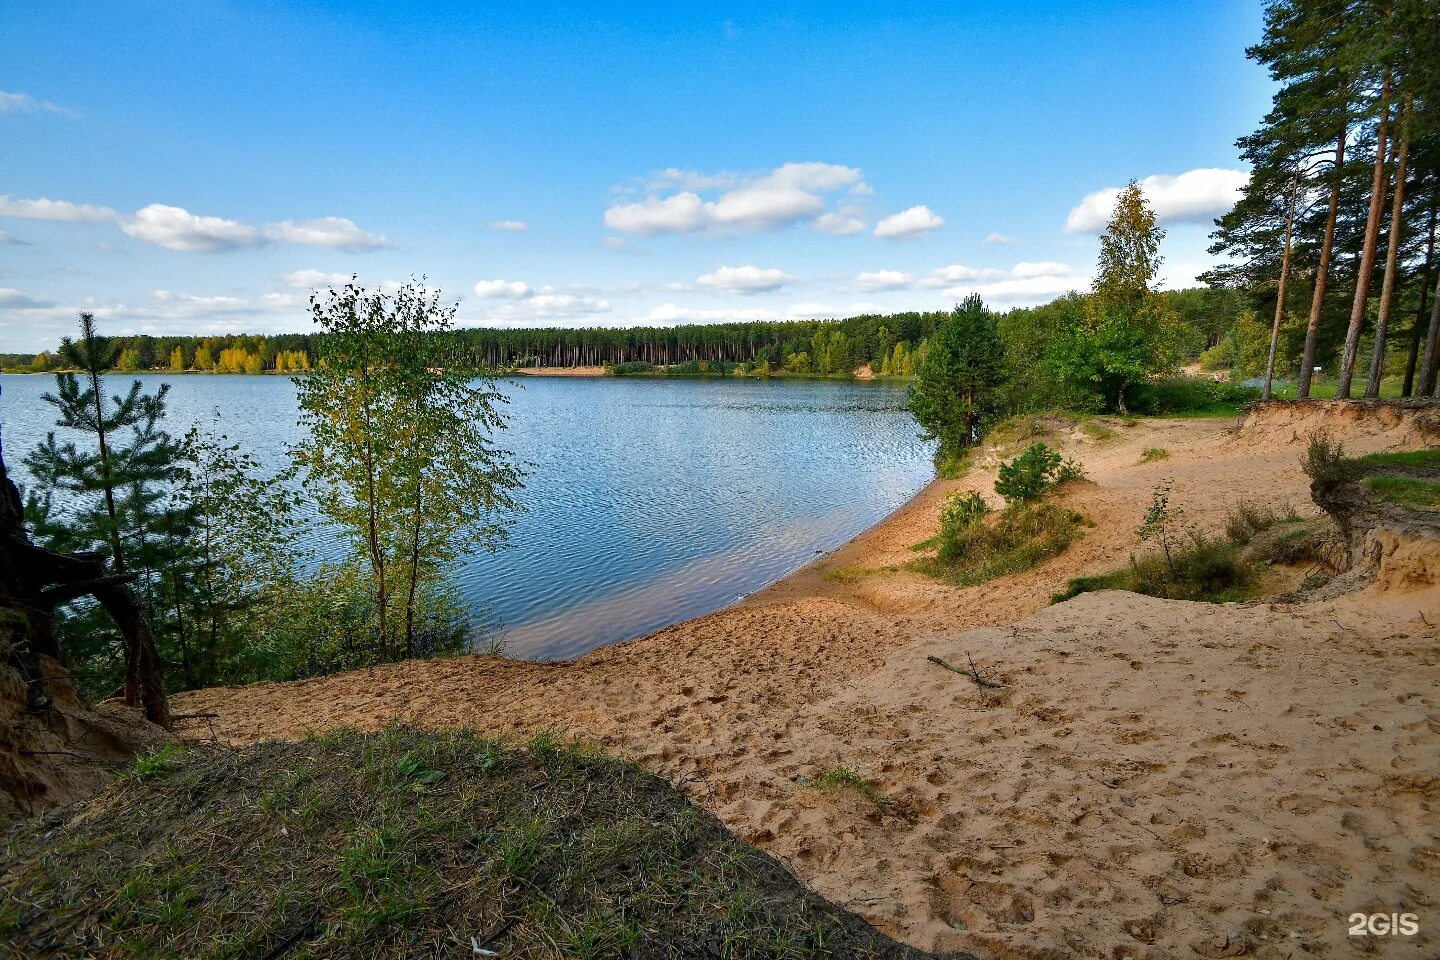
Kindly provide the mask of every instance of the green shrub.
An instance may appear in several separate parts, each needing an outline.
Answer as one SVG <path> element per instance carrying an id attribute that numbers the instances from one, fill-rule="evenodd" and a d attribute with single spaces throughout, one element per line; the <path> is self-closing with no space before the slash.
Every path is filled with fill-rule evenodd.
<path id="1" fill-rule="evenodd" d="M 1169 552 L 1168 556 L 1163 552 L 1155 552 L 1138 558 L 1132 555 L 1130 567 L 1100 575 L 1070 579 L 1065 589 L 1054 595 L 1051 602 L 1058 603 L 1083 593 L 1106 589 L 1124 590 L 1161 598 L 1213 602 L 1232 602 L 1251 598 L 1259 581 L 1255 567 L 1244 559 L 1237 544 L 1209 538 L 1193 531 Z"/>
<path id="2" fill-rule="evenodd" d="M 1065 458 L 1054 472 L 1052 486 L 1059 487 L 1074 481 L 1085 479 L 1087 475 L 1082 464 L 1072 458 Z"/>
<path id="3" fill-rule="evenodd" d="M 968 473 L 971 465 L 971 452 L 969 448 L 957 452 L 948 454 L 937 451 L 935 458 L 936 474 L 938 479 L 960 479 Z"/>
<path id="4" fill-rule="evenodd" d="M 1055 483 L 1056 472 L 1060 469 L 1062 462 L 1060 454 L 1052 450 L 1042 443 L 1036 443 L 1012 461 L 1000 465 L 994 489 L 1010 503 L 1038 501 Z"/>
<path id="5" fill-rule="evenodd" d="M 1270 507 L 1265 507 L 1250 501 L 1242 500 L 1233 507 L 1227 515 L 1225 531 L 1228 538 L 1236 544 L 1246 545 L 1259 533 L 1282 523 L 1296 523 L 1302 519 L 1292 506 L 1287 506 L 1283 512 Z"/>
<path id="6" fill-rule="evenodd" d="M 952 559 L 955 545 L 963 542 L 968 528 L 983 521 L 989 509 L 983 498 L 973 491 L 962 494 L 953 494 L 947 499 L 941 514 L 941 527 L 938 539 L 941 559 Z"/>
<path id="7" fill-rule="evenodd" d="M 656 370 L 655 364 L 642 361 L 631 361 L 611 365 L 607 371 L 614 376 L 621 376 L 650 373 Z"/>
<path id="8" fill-rule="evenodd" d="M 1002 576 L 1024 571 L 1064 551 L 1075 539 L 1084 520 L 1080 514 L 1046 503 L 1014 502 L 995 515 L 992 523 L 983 503 L 973 494 L 947 504 L 948 522 L 942 518 L 942 532 L 936 539 L 938 549 L 935 558 L 917 561 L 912 566 L 920 571 L 960 586 L 974 585 Z"/>
<path id="9" fill-rule="evenodd" d="M 1312 495 L 1319 501 L 1339 487 L 1358 479 L 1364 472 L 1360 462 L 1345 456 L 1343 444 L 1322 430 L 1312 435 L 1307 448 L 1307 454 L 1303 466 L 1305 472 L 1311 480 Z"/>
<path id="10" fill-rule="evenodd" d="M 1253 563 L 1294 565 L 1299 563 L 1333 565 L 1328 562 L 1327 550 L 1331 542 L 1322 526 L 1316 523 L 1301 521 L 1283 523 L 1281 529 L 1276 529 L 1270 534 L 1256 536 L 1246 547 L 1242 557 Z"/>
<path id="11" fill-rule="evenodd" d="M 1132 389 L 1129 406 L 1133 412 L 1150 415 L 1214 413 L 1221 414 L 1238 412 L 1245 405 L 1260 399 L 1260 390 L 1225 381 L 1217 382 L 1211 379 L 1183 376 L 1175 376 L 1138 385 Z"/>
<path id="12" fill-rule="evenodd" d="M 1161 460 L 1167 459 L 1170 455 L 1167 449 L 1155 447 L 1145 448 L 1139 461 L 1140 464 L 1145 464 Z"/>

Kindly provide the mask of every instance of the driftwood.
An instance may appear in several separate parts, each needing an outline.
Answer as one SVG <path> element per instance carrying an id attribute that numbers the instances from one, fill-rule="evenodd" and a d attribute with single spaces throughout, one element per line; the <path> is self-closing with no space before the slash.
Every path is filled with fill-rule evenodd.
<path id="1" fill-rule="evenodd" d="M 93 553 L 61 554 L 31 543 L 24 524 L 23 507 L 18 489 L 8 473 L 0 450 L 0 608 L 20 613 L 25 619 L 24 636 L 11 646 L 8 655 L 30 687 L 30 709 L 45 710 L 52 699 L 46 694 L 43 656 L 64 662 L 53 615 L 57 606 L 81 596 L 92 596 L 113 619 L 123 639 L 126 653 L 126 669 L 123 693 L 125 704 L 141 707 L 147 719 L 169 730 L 173 722 L 163 683 L 163 667 L 149 621 L 128 585 L 133 576 L 108 570 L 104 556 Z"/>
<path id="2" fill-rule="evenodd" d="M 981 689 L 1004 689 L 1005 685 L 993 681 L 981 675 L 975 667 L 972 659 L 967 655 L 970 665 L 968 669 L 956 666 L 938 657 L 932 655 L 926 657 L 927 661 L 931 662 L 953 672 L 960 674 L 969 678 Z"/>

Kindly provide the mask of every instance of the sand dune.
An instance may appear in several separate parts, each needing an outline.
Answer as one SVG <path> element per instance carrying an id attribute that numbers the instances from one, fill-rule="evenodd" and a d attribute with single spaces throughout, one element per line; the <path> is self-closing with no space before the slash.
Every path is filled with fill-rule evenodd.
<path id="1" fill-rule="evenodd" d="M 934 534 L 942 498 L 955 489 L 991 490 L 993 455 L 963 481 L 935 482 L 889 520 L 823 560 L 737 606 L 568 663 L 538 664 L 483 657 L 397 665 L 305 682 L 205 691 L 182 698 L 178 710 L 218 712 L 218 734 L 236 743 L 341 724 L 377 727 L 394 718 L 515 733 L 560 726 L 663 772 L 738 833 L 786 861 L 807 884 L 905 941 L 932 950 L 966 949 L 984 957 L 1054 957 L 1435 955 L 1440 891 L 1440 636 L 1440 587 L 1424 572 L 1323 602 L 1210 606 L 1103 592 L 1048 608 L 1048 596 L 1074 574 L 1110 569 L 1128 557 L 1152 487 L 1166 477 L 1192 525 L 1213 530 L 1241 497 L 1313 513 L 1299 461 L 1315 416 L 1307 423 L 1146 420 L 1100 437 L 1056 423 L 1053 437 L 1086 466 L 1091 480 L 1071 486 L 1064 500 L 1097 523 L 1064 555 L 1021 575 L 959 590 L 901 570 L 914 544 Z M 1435 441 L 1412 424 L 1330 417 L 1356 453 Z M 1418 937 L 1354 940 L 1345 933 L 1350 911 L 1408 911 L 1423 917 Z M 817 790 L 808 783 L 834 767 L 852 767 L 876 784 L 882 804 L 858 790 Z M 970 658 L 1005 688 L 985 689 L 926 660 L 931 655 L 962 665 Z M 1163 446 L 1170 458 L 1139 466 L 1142 450 Z"/>

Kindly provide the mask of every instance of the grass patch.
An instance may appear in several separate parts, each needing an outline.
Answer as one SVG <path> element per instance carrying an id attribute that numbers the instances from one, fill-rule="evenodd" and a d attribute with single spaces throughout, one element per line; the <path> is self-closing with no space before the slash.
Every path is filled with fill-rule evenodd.
<path id="1" fill-rule="evenodd" d="M 1338 386 L 1338 379 L 1331 376 L 1312 381 L 1309 395 L 1311 399 L 1335 399 Z M 1380 399 L 1399 399 L 1403 391 L 1403 377 L 1388 377 L 1381 380 Z M 1297 392 L 1294 383 L 1287 382 L 1278 386 L 1274 395 L 1280 399 L 1295 398 Z M 1364 384 L 1358 385 L 1363 388 Z"/>
<path id="2" fill-rule="evenodd" d="M 176 744 L 166 744 L 137 758 L 131 769 L 121 775 L 126 779 L 145 781 L 172 772 L 178 764 L 180 749 Z"/>
<path id="3" fill-rule="evenodd" d="M 1365 483 L 1378 499 L 1408 507 L 1427 509 L 1440 508 L 1440 483 L 1412 477 L 1385 475 L 1375 475 L 1366 479 Z"/>
<path id="4" fill-rule="evenodd" d="M 1052 596 L 1051 603 L 1059 603 L 1084 593 L 1108 589 L 1123 590 L 1161 598 L 1213 602 L 1234 602 L 1248 600 L 1257 595 L 1260 579 L 1254 565 L 1242 556 L 1240 545 L 1191 533 L 1167 557 L 1161 551 L 1141 557 L 1132 556 L 1129 567 L 1099 575 L 1071 579 L 1063 590 Z"/>
<path id="5" fill-rule="evenodd" d="M 1169 451 L 1163 448 L 1155 447 L 1151 447 L 1144 450 L 1141 457 L 1137 463 L 1141 465 L 1168 459 L 1170 455 Z"/>
<path id="6" fill-rule="evenodd" d="M 1048 503 L 1015 503 L 996 514 L 992 523 L 984 509 L 956 508 L 962 501 L 956 500 L 946 507 L 948 516 L 943 518 L 936 556 L 912 561 L 912 569 L 958 586 L 970 586 L 1029 569 L 1067 549 L 1079 535 L 1084 519 L 1080 514 Z"/>
<path id="7" fill-rule="evenodd" d="M 1077 418 L 1071 415 L 1057 412 L 1044 413 L 1020 414 L 1011 416 L 999 421 L 986 433 L 984 440 L 986 444 L 1003 450 L 1029 444 L 1030 441 L 1046 437 L 1049 431 L 1046 426 L 1052 427 L 1058 422 L 1067 424 Z"/>
<path id="8" fill-rule="evenodd" d="M 1225 530 L 1228 538 L 1236 544 L 1245 545 L 1250 543 L 1256 535 L 1280 524 L 1289 524 L 1300 523 L 1302 519 L 1292 506 L 1287 506 L 1283 511 L 1260 505 L 1252 501 L 1242 500 L 1227 514 Z"/>
<path id="9" fill-rule="evenodd" d="M 145 775 L 121 780 L 89 802 L 5 827 L 6 879 L 0 890 L 0 955 L 50 960 L 62 957 L 333 958 L 471 957 L 472 943 L 510 958 L 664 957 L 921 958 L 803 888 L 776 862 L 737 840 L 660 779 L 548 730 L 535 736 L 523 752 L 465 731 L 437 734 L 395 726 L 375 735 L 347 731 L 234 751 L 191 748 Z"/>
<path id="10" fill-rule="evenodd" d="M 1440 468 L 1440 448 L 1423 450 L 1368 454 L 1360 459 L 1366 463 L 1384 466 L 1408 467 L 1421 469 L 1432 468 Z"/>
<path id="11" fill-rule="evenodd" d="M 942 457 L 938 455 L 935 462 L 937 478 L 952 480 L 963 478 L 969 471 L 971 467 L 971 451 L 967 449 L 957 454 Z"/>
<path id="12" fill-rule="evenodd" d="M 897 566 L 889 565 L 881 567 L 864 567 L 851 565 L 825 571 L 821 576 L 826 581 L 850 584 L 867 577 L 896 573 L 901 569 Z"/>
<path id="13" fill-rule="evenodd" d="M 857 792 L 881 809 L 887 808 L 891 801 L 874 783 L 851 766 L 837 766 L 823 772 L 807 784 L 812 789 L 823 792 L 831 792 L 849 790 Z"/>

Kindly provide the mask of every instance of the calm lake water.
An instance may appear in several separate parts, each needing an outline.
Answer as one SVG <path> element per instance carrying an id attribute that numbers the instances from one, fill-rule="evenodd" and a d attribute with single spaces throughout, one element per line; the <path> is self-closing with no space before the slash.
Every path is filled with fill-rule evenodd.
<path id="1" fill-rule="evenodd" d="M 504 385 L 511 428 L 499 439 L 529 470 L 508 549 L 467 558 L 453 576 L 465 599 L 496 622 L 510 654 L 538 658 L 569 657 L 719 609 L 800 567 L 872 525 L 919 490 L 932 474 L 930 445 L 919 440 L 900 387 L 850 382 L 527 378 Z M 270 468 L 286 463 L 286 447 L 299 438 L 294 384 L 285 376 L 142 375 L 148 389 L 170 382 L 169 429 L 178 435 L 196 422 L 214 424 Z M 7 463 L 23 483 L 22 456 L 52 428 L 53 410 L 39 398 L 55 383 L 51 377 L 0 375 L 0 420 Z M 317 529 L 315 546 L 335 552 L 334 536 Z M 115 378 L 112 386 L 122 390 L 131 378 Z"/>

